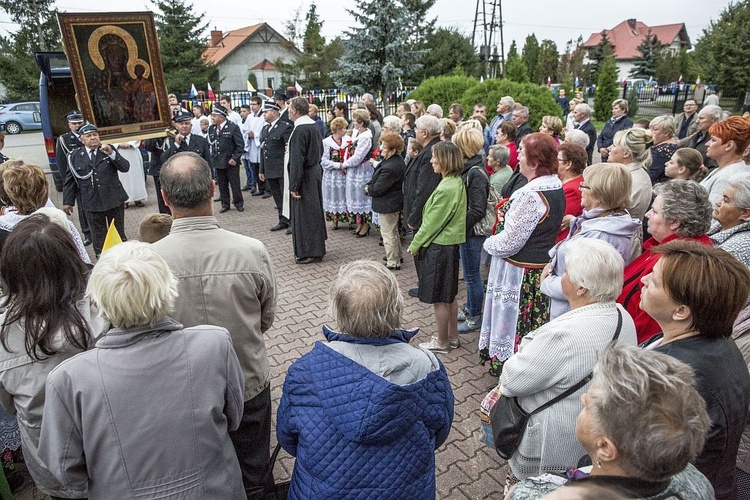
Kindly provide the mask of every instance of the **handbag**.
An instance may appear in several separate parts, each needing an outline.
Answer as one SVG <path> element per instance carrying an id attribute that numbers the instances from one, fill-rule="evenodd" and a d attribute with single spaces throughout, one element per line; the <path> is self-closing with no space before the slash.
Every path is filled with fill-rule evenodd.
<path id="1" fill-rule="evenodd" d="M 489 191 L 486 206 L 485 214 L 473 227 L 474 233 L 479 236 L 492 236 L 496 224 L 497 216 L 497 212 L 496 205 L 501 199 L 495 188 L 490 184 L 489 177 L 482 166 L 473 166 L 470 170 L 475 169 L 479 170 L 485 178 L 489 186 Z"/>
<path id="2" fill-rule="evenodd" d="M 501 458 L 508 460 L 516 451 L 524 435 L 530 416 L 543 411 L 576 392 L 592 379 L 593 372 L 591 372 L 573 386 L 549 401 L 529 412 L 525 411 L 520 405 L 516 397 L 507 397 L 502 394 L 490 411 L 490 418 L 495 449 Z M 618 339 L 622 326 L 622 313 L 618 308 L 618 321 L 616 331 L 610 345 Z"/>
<path id="3" fill-rule="evenodd" d="M 281 449 L 281 445 L 277 443 L 268 463 L 264 474 L 263 485 L 270 485 L 273 481 L 273 487 L 265 486 L 263 490 L 262 497 L 265 500 L 286 500 L 290 487 L 291 481 L 274 482 L 272 477 L 275 464 L 279 453 Z"/>

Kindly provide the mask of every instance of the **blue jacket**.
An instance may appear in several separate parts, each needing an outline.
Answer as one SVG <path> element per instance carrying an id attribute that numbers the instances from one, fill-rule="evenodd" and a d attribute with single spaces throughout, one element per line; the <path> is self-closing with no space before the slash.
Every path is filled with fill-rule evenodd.
<path id="1" fill-rule="evenodd" d="M 332 344 L 317 343 L 311 351 L 292 364 L 287 373 L 277 417 L 277 438 L 282 447 L 296 458 L 288 499 L 435 499 L 435 449 L 446 440 L 452 423 L 454 398 L 445 369 L 433 354 L 405 344 L 417 331 L 397 331 L 389 339 L 363 339 L 335 333 L 324 327 L 324 332 Z M 401 384 L 417 364 L 425 372 L 413 383 Z M 362 364 L 374 367 L 380 373 L 376 374 Z M 389 382 L 393 375 L 400 383 Z"/>

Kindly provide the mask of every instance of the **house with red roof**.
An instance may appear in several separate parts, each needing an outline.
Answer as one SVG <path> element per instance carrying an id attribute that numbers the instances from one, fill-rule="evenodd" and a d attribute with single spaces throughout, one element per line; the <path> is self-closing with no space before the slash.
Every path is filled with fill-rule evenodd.
<path id="1" fill-rule="evenodd" d="M 217 65 L 222 90 L 246 90 L 249 73 L 254 73 L 260 90 L 264 88 L 277 89 L 281 84 L 281 72 L 272 62 L 280 59 L 286 63 L 293 62 L 302 54 L 293 44 L 265 22 L 231 31 L 212 30 L 209 43 L 203 54 L 203 58 L 207 63 Z"/>
<path id="2" fill-rule="evenodd" d="M 637 48 L 645 39 L 649 31 L 658 39 L 665 49 L 677 53 L 683 48 L 691 49 L 690 40 L 684 23 L 680 23 L 655 26 L 648 26 L 644 23 L 635 19 L 628 19 L 608 30 L 603 30 L 614 47 L 614 55 L 619 71 L 619 76 L 621 80 L 628 77 L 630 71 L 634 66 L 634 59 L 640 55 Z M 587 49 L 592 49 L 602 40 L 602 33 L 592 33 L 589 38 L 584 42 L 583 47 Z"/>

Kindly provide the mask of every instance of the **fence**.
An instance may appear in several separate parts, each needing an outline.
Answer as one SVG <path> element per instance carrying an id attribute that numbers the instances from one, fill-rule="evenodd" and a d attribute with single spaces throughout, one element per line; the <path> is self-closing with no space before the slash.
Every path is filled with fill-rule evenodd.
<path id="1" fill-rule="evenodd" d="M 296 94 L 307 99 L 311 103 L 319 107 L 319 115 L 324 122 L 328 123 L 328 113 L 336 103 L 343 102 L 347 103 L 348 114 L 350 118 L 353 104 L 361 101 L 361 94 L 349 94 L 339 89 L 325 89 L 321 90 L 304 90 Z M 209 100 L 202 91 L 197 97 L 192 98 L 185 94 L 178 96 L 183 107 L 191 110 L 194 105 L 202 105 L 209 113 L 212 106 L 218 103 L 221 96 L 229 96 L 232 100 L 232 106 L 236 109 L 242 105 L 249 104 L 252 97 L 259 94 L 257 92 L 242 90 L 226 90 L 228 91 L 217 92 L 213 101 Z M 379 94 L 375 100 L 375 105 L 383 116 L 395 114 L 399 104 L 407 99 L 408 94 L 417 87 L 404 87 L 403 90 L 385 95 Z M 262 95 L 262 99 L 268 96 Z"/>
<path id="2" fill-rule="evenodd" d="M 675 87 L 664 89 L 654 86 L 640 86 L 635 88 L 638 98 L 638 108 L 637 115 L 651 118 L 666 114 L 677 114 L 683 111 L 684 102 L 689 99 L 695 99 L 700 107 L 708 95 L 706 87 L 686 84 L 679 87 Z M 750 92 L 737 96 L 721 95 L 719 104 L 724 110 L 739 111 L 745 105 L 750 104 Z M 621 97 L 626 99 L 633 87 L 626 84 L 622 87 Z"/>

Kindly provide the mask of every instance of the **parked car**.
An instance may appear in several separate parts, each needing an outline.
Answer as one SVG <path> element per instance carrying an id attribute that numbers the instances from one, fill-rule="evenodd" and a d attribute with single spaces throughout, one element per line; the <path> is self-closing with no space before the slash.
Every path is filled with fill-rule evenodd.
<path id="1" fill-rule="evenodd" d="M 627 93 L 629 93 L 631 89 L 635 89 L 638 95 L 639 100 L 654 100 L 658 97 L 660 88 L 657 80 L 648 80 L 640 78 L 626 79 L 627 89 Z"/>
<path id="2" fill-rule="evenodd" d="M 41 121 L 40 102 L 22 102 L 20 103 L 13 103 L 4 105 L 0 105 L 0 119 L 6 124 L 6 130 L 8 134 L 17 134 L 25 130 L 41 130 L 42 126 Z"/>

